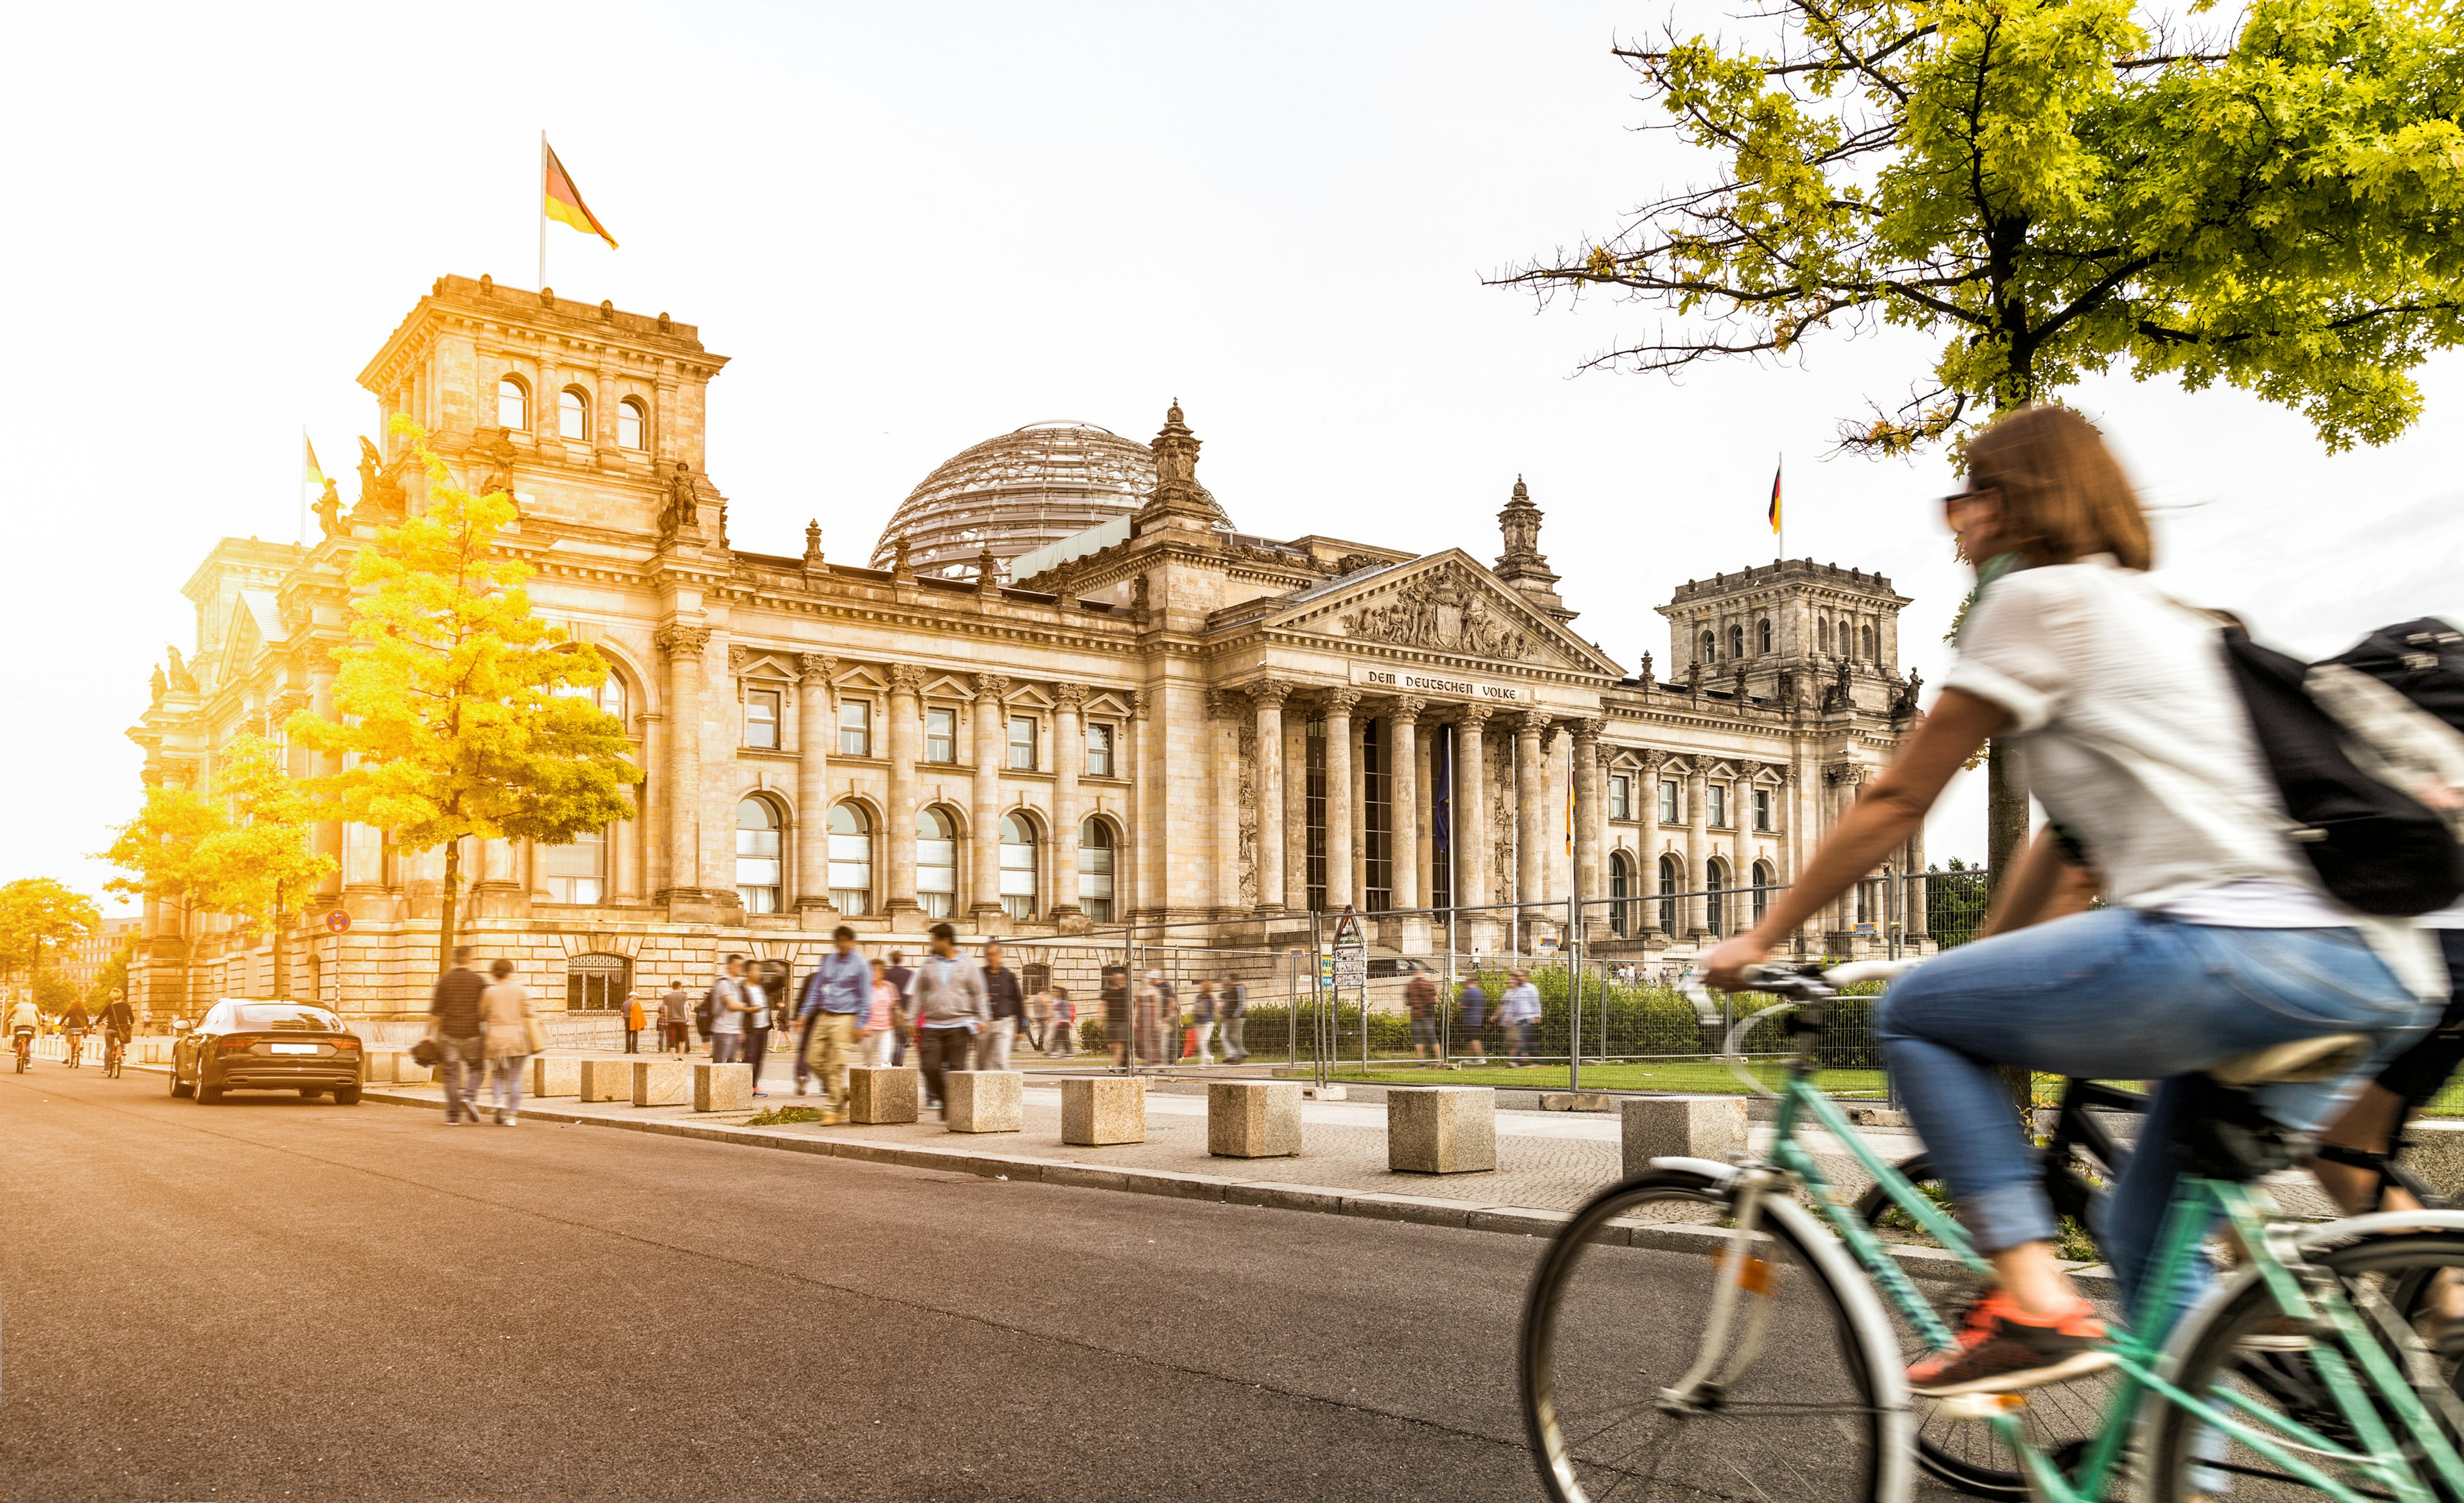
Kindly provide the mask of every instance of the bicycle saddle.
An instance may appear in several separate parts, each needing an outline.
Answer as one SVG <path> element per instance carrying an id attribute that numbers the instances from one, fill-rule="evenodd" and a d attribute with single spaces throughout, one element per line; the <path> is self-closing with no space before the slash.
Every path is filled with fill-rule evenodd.
<path id="1" fill-rule="evenodd" d="M 2293 1041 L 2235 1056 L 2201 1072 L 2223 1084 L 2237 1089 L 2272 1083 L 2304 1083 L 2335 1078 L 2358 1068 L 2366 1061 L 2376 1045 L 2372 1035 L 2345 1032 Z"/>

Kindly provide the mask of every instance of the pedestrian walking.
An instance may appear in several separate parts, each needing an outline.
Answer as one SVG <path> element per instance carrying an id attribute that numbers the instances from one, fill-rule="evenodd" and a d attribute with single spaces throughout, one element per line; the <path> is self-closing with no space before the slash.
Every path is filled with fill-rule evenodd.
<path id="1" fill-rule="evenodd" d="M 672 1056 L 682 1059 L 688 1052 L 691 1045 L 693 999 L 680 977 L 661 995 L 659 1012 L 663 1046 Z"/>
<path id="2" fill-rule="evenodd" d="M 1128 968 L 1118 965 L 1109 965 L 1104 969 L 1099 999 L 1103 1008 L 1103 1039 L 1116 1068 L 1126 1068 L 1130 1061 L 1130 1050 L 1133 1039 L 1133 1000 Z"/>
<path id="3" fill-rule="evenodd" d="M 721 969 L 705 997 L 710 1021 L 706 1031 L 711 1063 L 731 1063 L 739 1061 L 743 1043 L 745 1014 L 750 1011 L 742 976 L 742 956 L 732 953 L 724 957 Z"/>
<path id="4" fill-rule="evenodd" d="M 1426 969 L 1416 969 L 1405 988 L 1405 1000 L 1409 1020 L 1410 1035 L 1416 1059 L 1438 1059 L 1440 1056 L 1437 1023 L 1438 990 L 1435 980 Z"/>
<path id="5" fill-rule="evenodd" d="M 979 1070 L 1007 1070 L 1013 1038 L 1025 1014 L 1019 974 L 1005 967 L 1003 948 L 996 941 L 985 944 L 981 968 L 991 1019 L 977 1041 L 975 1066 Z"/>
<path id="6" fill-rule="evenodd" d="M 1049 988 L 1032 992 L 1026 1002 L 1026 1035 L 1029 1047 L 1033 1051 L 1048 1053 L 1046 1041 L 1050 1035 L 1051 1001 Z"/>
<path id="7" fill-rule="evenodd" d="M 1056 985 L 1050 989 L 1048 996 L 1048 1020 L 1046 1026 L 1045 1052 L 1047 1056 L 1066 1058 L 1072 1057 L 1075 1052 L 1076 1006 L 1066 988 Z"/>
<path id="8" fill-rule="evenodd" d="M 824 1122 L 832 1124 L 844 1119 L 848 1107 L 848 1071 L 870 1006 L 873 968 L 857 948 L 852 928 L 843 925 L 833 930 L 833 950 L 823 956 L 806 977 L 798 1010 L 803 1027 L 796 1062 L 796 1094 L 803 1095 L 808 1076 L 827 1100 Z"/>
<path id="9" fill-rule="evenodd" d="M 763 1098 L 767 1094 L 760 1088 L 774 1016 L 772 1000 L 763 980 L 764 973 L 748 965 L 744 969 L 742 977 L 746 1006 L 742 1060 L 751 1066 L 751 1097 Z"/>
<path id="10" fill-rule="evenodd" d="M 875 959 L 870 966 L 871 977 L 869 1003 L 863 1029 L 863 1062 L 869 1067 L 882 1067 L 891 1064 L 893 1047 L 904 1020 L 903 999 L 897 985 L 890 980 L 886 963 Z"/>
<path id="11" fill-rule="evenodd" d="M 1463 985 L 1459 993 L 1459 1009 L 1458 1019 L 1464 1049 L 1475 1057 L 1485 1057 L 1485 1042 L 1482 1035 L 1486 1020 L 1487 998 L 1476 971 Z"/>
<path id="12" fill-rule="evenodd" d="M 1160 969 L 1150 969 L 1137 993 L 1133 1031 L 1136 1056 L 1141 1062 L 1158 1064 L 1166 1062 L 1164 1031 L 1177 1016 Z"/>
<path id="13" fill-rule="evenodd" d="M 1248 1058 L 1244 1036 L 1246 1002 L 1244 982 L 1233 981 L 1222 988 L 1218 996 L 1217 1013 L 1225 1063 L 1237 1065 Z"/>
<path id="14" fill-rule="evenodd" d="M 627 996 L 625 1018 L 625 1052 L 627 1056 L 637 1054 L 640 1035 L 647 1023 L 646 1011 L 638 991 Z"/>
<path id="15" fill-rule="evenodd" d="M 1531 1063 L 1533 1037 L 1542 1010 L 1538 990 L 1529 980 L 1526 971 L 1518 969 L 1511 973 L 1513 983 L 1505 995 L 1498 1019 L 1507 1032 L 1512 1052 L 1512 1067 L 1519 1068 Z"/>
<path id="16" fill-rule="evenodd" d="M 453 967 L 436 983 L 431 993 L 431 1035 L 439 1051 L 439 1073 L 445 1088 L 445 1122 L 451 1125 L 479 1117 L 473 1100 L 477 1072 L 484 1067 L 482 999 L 488 982 L 470 966 L 472 947 L 458 945 L 453 951 Z"/>
<path id="17" fill-rule="evenodd" d="M 1212 1042 L 1217 1022 L 1217 997 L 1212 981 L 1201 981 L 1196 991 L 1191 1009 L 1192 1026 L 1191 1054 L 1201 1068 L 1213 1064 Z"/>
<path id="18" fill-rule="evenodd" d="M 521 1078 L 530 1058 L 543 1039 L 534 1038 L 535 1031 L 541 1030 L 528 990 L 511 980 L 515 968 L 511 959 L 499 958 L 493 962 L 489 970 L 495 981 L 482 991 L 483 1041 L 495 1121 L 497 1125 L 516 1126 L 521 1100 Z"/>
<path id="19" fill-rule="evenodd" d="M 947 1115 L 944 1078 L 946 1071 L 966 1069 L 974 1040 L 991 1020 L 982 969 L 977 962 L 957 952 L 954 926 L 945 922 L 931 926 L 931 951 L 910 976 L 909 994 L 914 1018 L 918 1062 L 931 1103 Z"/>
<path id="20" fill-rule="evenodd" d="M 894 1028 L 891 1048 L 891 1065 L 905 1065 L 910 1034 L 913 1028 L 912 1009 L 902 1007 L 902 1016 Z M 890 952 L 886 974 L 904 1002 L 912 984 L 913 971 L 905 965 L 903 951 L 894 949 Z"/>

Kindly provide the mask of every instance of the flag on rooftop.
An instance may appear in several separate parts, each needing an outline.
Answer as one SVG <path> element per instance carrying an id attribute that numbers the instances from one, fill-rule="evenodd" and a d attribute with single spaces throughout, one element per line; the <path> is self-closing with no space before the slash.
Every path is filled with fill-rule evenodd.
<path id="1" fill-rule="evenodd" d="M 543 212 L 546 217 L 563 223 L 577 230 L 599 235 L 614 250 L 618 244 L 587 207 L 558 157 L 542 136 Z"/>
<path id="2" fill-rule="evenodd" d="M 303 483 L 322 488 L 327 482 L 327 478 L 320 468 L 308 435 L 304 429 L 302 435 L 304 459 Z"/>
<path id="3" fill-rule="evenodd" d="M 1782 533 L 1782 466 L 1775 462 L 1775 470 L 1768 506 L 1768 521 L 1771 531 L 1776 534 Z"/>

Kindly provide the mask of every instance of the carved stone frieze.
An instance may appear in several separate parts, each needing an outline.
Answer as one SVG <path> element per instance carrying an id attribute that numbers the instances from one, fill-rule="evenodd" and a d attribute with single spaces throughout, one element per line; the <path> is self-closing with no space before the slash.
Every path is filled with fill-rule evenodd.
<path id="1" fill-rule="evenodd" d="M 1357 640 L 1459 653 L 1500 661 L 1526 661 L 1538 655 L 1538 645 L 1529 635 L 1512 625 L 1487 599 L 1487 591 L 1459 565 L 1450 565 L 1414 577 L 1392 592 L 1340 618 L 1346 636 Z"/>

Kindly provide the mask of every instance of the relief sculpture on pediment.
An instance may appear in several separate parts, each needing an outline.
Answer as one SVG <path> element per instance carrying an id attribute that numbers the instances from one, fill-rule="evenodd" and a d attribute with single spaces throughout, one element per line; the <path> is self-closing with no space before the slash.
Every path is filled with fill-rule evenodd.
<path id="1" fill-rule="evenodd" d="M 1429 572 L 1407 581 L 1391 594 L 1340 617 L 1346 636 L 1357 640 L 1454 652 L 1500 661 L 1525 661 L 1537 655 L 1537 643 L 1495 610 L 1476 583 L 1455 567 Z"/>

